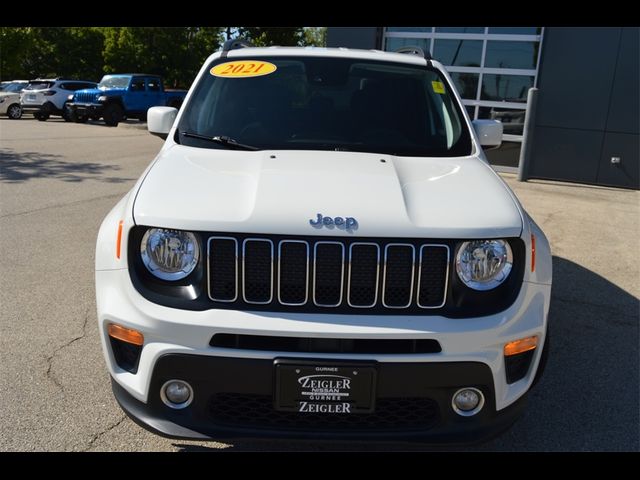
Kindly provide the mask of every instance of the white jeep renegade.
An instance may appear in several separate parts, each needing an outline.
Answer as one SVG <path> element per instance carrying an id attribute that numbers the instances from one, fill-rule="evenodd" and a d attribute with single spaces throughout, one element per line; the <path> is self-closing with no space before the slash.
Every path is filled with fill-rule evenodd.
<path id="1" fill-rule="evenodd" d="M 99 330 L 115 396 L 123 409 L 142 426 L 166 436 L 199 438 L 270 437 L 409 439 L 432 442 L 469 442 L 490 437 L 510 426 L 522 410 L 526 395 L 544 367 L 552 271 L 549 241 L 487 162 L 481 147 L 501 144 L 502 125 L 490 120 L 471 122 L 443 65 L 422 55 L 359 50 L 312 48 L 252 48 L 232 40 L 206 60 L 180 110 L 156 106 L 148 111 L 148 129 L 167 141 L 131 191 L 110 211 L 99 231 L 96 255 L 96 287 Z"/>

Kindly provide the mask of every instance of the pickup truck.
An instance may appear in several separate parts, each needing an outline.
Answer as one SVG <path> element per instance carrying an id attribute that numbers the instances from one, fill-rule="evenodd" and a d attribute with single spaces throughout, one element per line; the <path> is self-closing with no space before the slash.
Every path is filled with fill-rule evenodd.
<path id="1" fill-rule="evenodd" d="M 180 90 L 165 90 L 161 76 L 142 74 L 115 74 L 104 76 L 96 88 L 79 90 L 69 97 L 67 106 L 69 118 L 78 123 L 85 123 L 89 118 L 98 119 L 102 117 L 106 125 L 115 126 L 124 119 L 133 117 L 145 122 L 148 109 L 155 106 L 167 106 L 179 108 L 187 92 Z"/>

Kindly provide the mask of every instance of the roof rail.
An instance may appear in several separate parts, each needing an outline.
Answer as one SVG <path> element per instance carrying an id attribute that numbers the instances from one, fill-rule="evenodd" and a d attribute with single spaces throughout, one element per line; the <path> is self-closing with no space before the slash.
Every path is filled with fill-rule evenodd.
<path id="1" fill-rule="evenodd" d="M 429 52 L 425 52 L 421 47 L 415 46 L 406 46 L 398 49 L 393 53 L 401 53 L 412 54 L 421 56 L 427 60 L 431 60 L 432 58 Z"/>
<path id="2" fill-rule="evenodd" d="M 225 41 L 222 47 L 222 51 L 221 58 L 225 58 L 228 54 L 228 52 L 235 49 L 244 48 L 255 47 L 250 42 L 242 38 L 236 38 Z"/>

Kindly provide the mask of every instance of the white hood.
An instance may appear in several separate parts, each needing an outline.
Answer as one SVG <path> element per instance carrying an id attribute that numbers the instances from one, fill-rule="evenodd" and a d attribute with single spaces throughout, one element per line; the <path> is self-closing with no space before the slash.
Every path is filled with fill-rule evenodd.
<path id="1" fill-rule="evenodd" d="M 218 149 L 204 149 L 175 145 L 164 149 L 142 183 L 136 198 L 133 212 L 136 224 L 178 229 L 238 233 L 381 237 L 461 238 L 490 238 L 519 236 L 522 228 L 521 213 L 508 188 L 486 163 L 475 157 L 453 158 L 398 157 L 365 153 L 320 151 L 238 151 Z M 332 227 L 313 228 L 308 220 L 316 220 L 318 213 L 332 217 L 354 217 L 359 228 L 349 231 Z"/>

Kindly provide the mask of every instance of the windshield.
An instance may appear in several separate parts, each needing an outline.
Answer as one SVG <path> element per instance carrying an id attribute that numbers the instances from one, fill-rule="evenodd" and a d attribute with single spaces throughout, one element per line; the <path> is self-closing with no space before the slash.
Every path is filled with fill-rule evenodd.
<path id="1" fill-rule="evenodd" d="M 26 86 L 27 84 L 24 82 L 10 82 L 6 84 L 3 84 L 0 88 L 1 91 L 8 92 L 19 92 L 23 90 Z"/>
<path id="2" fill-rule="evenodd" d="M 26 90 L 41 90 L 51 88 L 55 82 L 51 81 L 33 81 L 35 82 L 31 82 L 23 89 Z"/>
<path id="3" fill-rule="evenodd" d="M 129 76 L 104 76 L 98 85 L 98 88 L 126 88 L 129 84 L 131 77 Z"/>
<path id="4" fill-rule="evenodd" d="M 446 80 L 436 69 L 423 66 L 355 59 L 316 57 L 259 57 L 261 60 L 243 59 L 247 67 L 269 61 L 271 73 L 255 76 L 219 77 L 210 73 L 212 67 L 229 61 L 214 61 L 198 84 L 180 120 L 178 141 L 183 144 L 205 148 L 230 148 L 230 146 L 184 135 L 188 133 L 211 137 L 226 136 L 239 143 L 263 149 L 336 150 L 374 152 L 410 156 L 457 156 L 471 154 L 471 140 L 461 112 Z M 226 65 L 216 69 L 214 73 L 230 70 Z M 234 59 L 233 64 L 243 63 L 241 59 Z"/>

